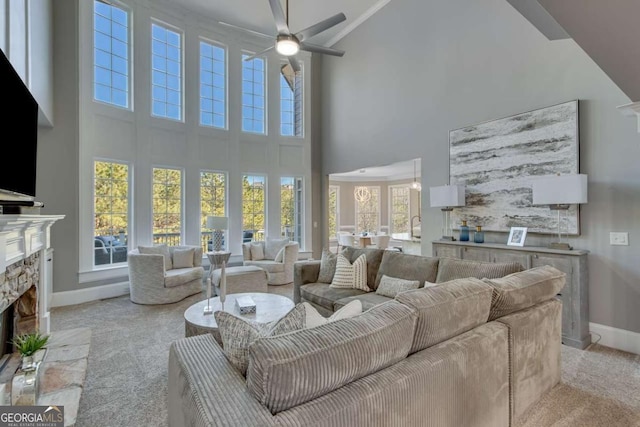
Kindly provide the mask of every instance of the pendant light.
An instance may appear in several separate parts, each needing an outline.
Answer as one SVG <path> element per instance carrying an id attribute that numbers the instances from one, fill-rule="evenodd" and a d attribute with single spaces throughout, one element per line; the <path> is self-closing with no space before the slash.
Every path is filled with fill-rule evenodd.
<path id="1" fill-rule="evenodd" d="M 411 185 L 411 189 L 413 189 L 417 191 L 421 191 L 421 183 L 417 181 L 416 165 L 416 161 L 414 158 L 414 179 Z"/>

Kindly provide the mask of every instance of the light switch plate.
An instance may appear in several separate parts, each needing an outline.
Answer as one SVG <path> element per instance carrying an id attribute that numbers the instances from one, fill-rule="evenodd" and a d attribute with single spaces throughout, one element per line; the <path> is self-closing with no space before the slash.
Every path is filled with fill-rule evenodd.
<path id="1" fill-rule="evenodd" d="M 610 245 L 629 245 L 628 236 L 628 232 L 610 232 Z"/>

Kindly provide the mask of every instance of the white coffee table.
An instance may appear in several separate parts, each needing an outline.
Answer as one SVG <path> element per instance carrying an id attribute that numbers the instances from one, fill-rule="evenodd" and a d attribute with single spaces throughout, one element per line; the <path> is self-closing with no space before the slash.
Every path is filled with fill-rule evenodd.
<path id="1" fill-rule="evenodd" d="M 281 295 L 265 293 L 236 293 L 227 295 L 224 305 L 224 311 L 245 319 L 261 323 L 267 323 L 281 318 L 291 310 L 295 305 L 291 299 Z M 214 314 L 204 315 L 204 308 L 207 303 L 206 299 L 189 307 L 184 313 L 185 325 L 185 337 L 211 333 L 220 344 L 221 340 Z M 250 296 L 256 304 L 256 312 L 251 314 L 240 314 L 235 303 L 235 299 L 242 296 Z M 222 305 L 219 297 L 211 297 L 210 304 L 214 312 L 222 310 Z"/>

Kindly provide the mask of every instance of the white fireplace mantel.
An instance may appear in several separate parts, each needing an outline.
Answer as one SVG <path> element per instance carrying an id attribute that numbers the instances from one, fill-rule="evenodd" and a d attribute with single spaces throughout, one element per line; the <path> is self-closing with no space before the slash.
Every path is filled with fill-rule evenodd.
<path id="1" fill-rule="evenodd" d="M 52 279 L 48 273 L 46 251 L 51 247 L 50 238 L 50 228 L 57 221 L 63 219 L 65 215 L 0 215 L 0 273 L 5 272 L 8 266 L 24 259 L 40 251 L 40 279 L 38 285 L 38 313 L 40 328 L 40 332 L 48 334 L 50 330 L 50 318 L 49 314 L 52 292 Z"/>

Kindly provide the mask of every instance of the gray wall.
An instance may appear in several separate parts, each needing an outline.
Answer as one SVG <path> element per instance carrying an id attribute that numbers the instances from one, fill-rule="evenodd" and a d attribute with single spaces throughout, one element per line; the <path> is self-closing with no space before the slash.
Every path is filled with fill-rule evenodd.
<path id="1" fill-rule="evenodd" d="M 371 165 L 386 164 L 410 158 L 422 157 L 422 184 L 424 188 L 448 183 L 448 133 L 452 129 L 576 99 L 580 100 L 580 152 L 581 172 L 589 174 L 589 203 L 581 207 L 582 236 L 571 239 L 573 247 L 590 251 L 590 321 L 640 333 L 640 220 L 640 174 L 638 167 L 640 156 L 640 137 L 636 129 L 636 121 L 621 115 L 615 107 L 631 101 L 572 40 L 549 41 L 505 0 L 474 1 L 470 0 L 404 0 L 390 3 L 341 41 L 337 47 L 347 51 L 343 58 L 324 57 L 322 73 L 322 126 L 323 174 L 346 172 Z M 426 191 L 422 201 L 423 254 L 431 253 L 430 240 L 440 237 L 441 211 L 430 207 Z M 629 231 L 630 246 L 609 246 L 609 231 Z M 527 236 L 527 245 L 545 244 L 549 237 Z M 488 241 L 506 241 L 506 234 L 494 233 L 487 236 Z"/>

